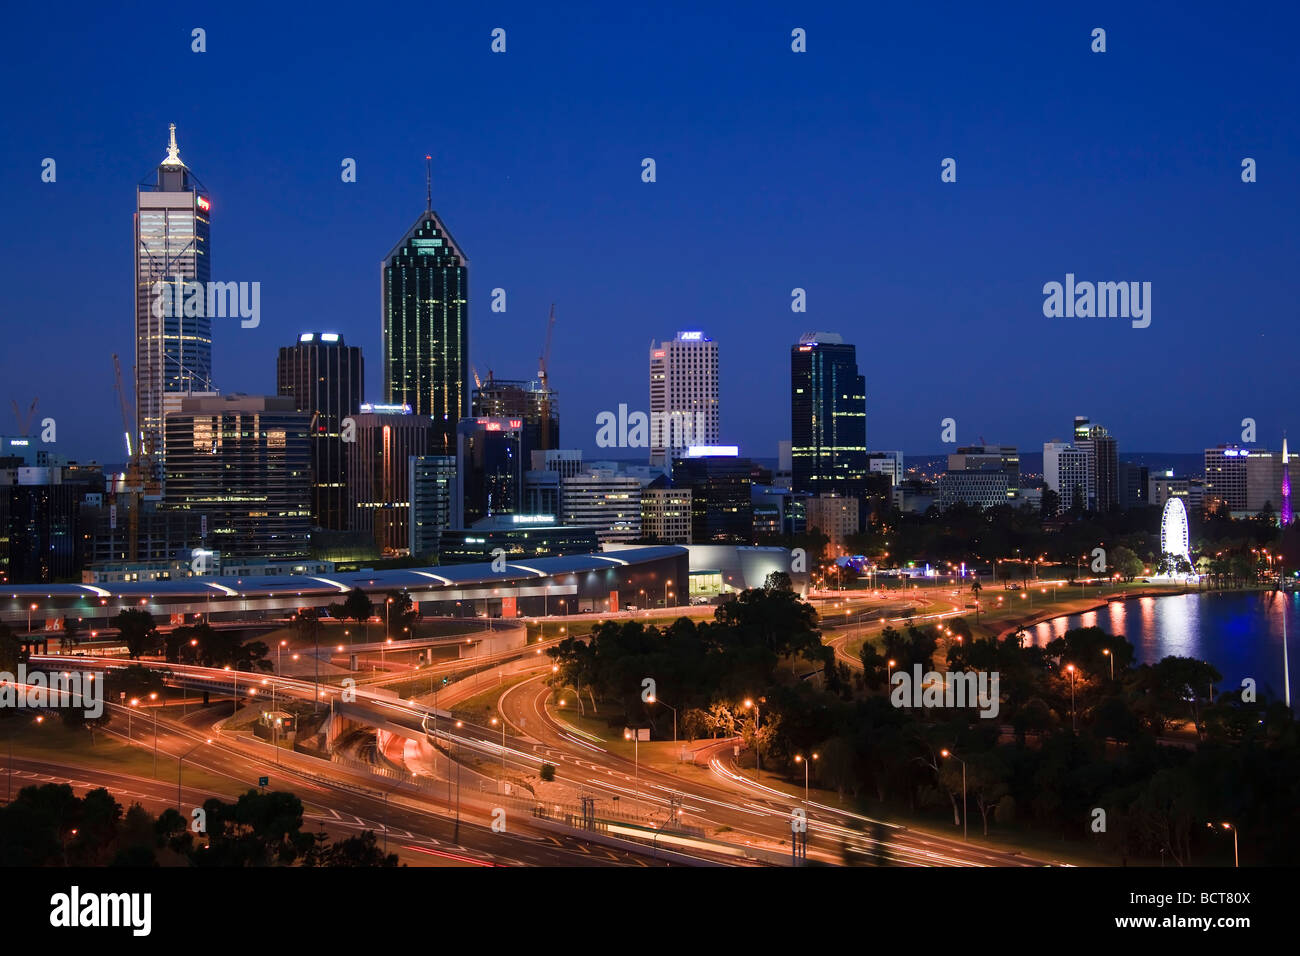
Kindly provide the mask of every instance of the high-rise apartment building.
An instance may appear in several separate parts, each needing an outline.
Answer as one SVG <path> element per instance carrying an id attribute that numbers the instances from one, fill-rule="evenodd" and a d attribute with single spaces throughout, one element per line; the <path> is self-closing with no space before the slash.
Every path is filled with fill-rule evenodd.
<path id="1" fill-rule="evenodd" d="M 1006 487 L 1008 494 L 1013 496 L 1020 488 L 1020 461 L 1016 446 L 986 445 L 975 446 L 959 447 L 956 452 L 948 456 L 948 471 L 1002 471 L 1006 477 Z"/>
<path id="2" fill-rule="evenodd" d="M 300 335 L 297 344 L 280 348 L 277 364 L 277 390 L 280 395 L 293 397 L 297 409 L 311 415 L 310 431 L 312 472 L 312 517 L 316 526 L 332 530 L 345 530 L 350 526 L 347 499 L 346 458 L 342 431 L 344 420 L 359 413 L 364 387 L 364 372 L 361 348 L 346 345 L 341 335 L 329 332 L 305 332 Z"/>
<path id="3" fill-rule="evenodd" d="M 844 343 L 841 335 L 825 332 L 806 333 L 791 350 L 792 489 L 817 494 L 827 491 L 860 497 L 864 492 L 867 472 L 865 379 L 858 371 L 855 345 Z"/>
<path id="4" fill-rule="evenodd" d="M 205 541 L 224 558 L 232 557 L 268 560 L 295 560 L 309 556 L 311 520 L 309 414 L 298 410 L 291 397 L 234 395 L 182 400 L 180 410 L 166 418 L 167 478 L 163 495 L 166 508 L 206 514 Z"/>
<path id="5" fill-rule="evenodd" d="M 164 395 L 212 392 L 211 344 L 212 338 L 207 289 L 211 274 L 210 221 L 211 202 L 202 184 L 181 160 L 172 123 L 167 154 L 158 167 L 154 181 L 139 183 L 134 221 L 136 430 L 132 438 L 133 451 L 138 447 L 151 457 L 156 468 L 162 464 L 164 432 Z M 202 283 L 205 291 L 196 298 L 177 283 Z"/>
<path id="6" fill-rule="evenodd" d="M 1112 511 L 1119 506 L 1118 461 L 1117 442 L 1102 425 L 1089 423 L 1087 419 L 1076 417 L 1074 446 L 1088 455 L 1089 463 L 1088 508 L 1102 513 Z M 1085 435 L 1078 437 L 1085 426 L 1087 430 Z"/>
<path id="7" fill-rule="evenodd" d="M 846 543 L 849 536 L 855 534 L 859 527 L 859 499 L 828 492 L 804 498 L 807 530 L 818 530 L 829 538 L 829 556 L 838 556 L 846 553 Z"/>
<path id="8" fill-rule="evenodd" d="M 1077 506 L 1085 510 L 1088 506 L 1089 455 L 1068 442 L 1052 441 L 1043 444 L 1044 485 L 1058 495 L 1058 511 L 1063 513 Z"/>
<path id="9" fill-rule="evenodd" d="M 720 442 L 718 384 L 718 344 L 699 331 L 679 331 L 674 339 L 651 347 L 649 358 L 650 392 L 650 464 L 668 465 L 690 446 L 716 445 Z"/>
<path id="10" fill-rule="evenodd" d="M 445 455 L 455 454 L 457 424 L 469 413 L 468 368 L 468 260 L 436 213 L 428 206 L 382 262 L 382 325 L 385 403 L 410 406 L 414 414 L 431 417 L 435 430 L 432 452 Z"/>

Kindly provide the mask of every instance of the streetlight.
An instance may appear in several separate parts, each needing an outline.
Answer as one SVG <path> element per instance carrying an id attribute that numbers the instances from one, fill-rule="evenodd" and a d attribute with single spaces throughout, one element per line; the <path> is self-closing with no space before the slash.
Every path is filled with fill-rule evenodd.
<path id="1" fill-rule="evenodd" d="M 191 755 L 196 750 L 205 744 L 211 744 L 213 739 L 209 738 L 204 741 L 196 745 L 184 754 L 178 757 L 178 793 L 177 808 L 180 813 L 182 809 L 182 775 L 183 761 Z"/>
<path id="2" fill-rule="evenodd" d="M 968 837 L 967 822 L 967 797 L 966 774 L 966 766 L 965 761 L 958 757 L 949 750 L 943 749 L 940 754 L 945 758 L 950 757 L 957 760 L 962 766 L 963 814 L 963 841 L 967 841 Z"/>
<path id="3" fill-rule="evenodd" d="M 671 579 L 667 579 L 665 583 L 665 594 L 664 605 L 666 609 L 668 605 L 667 602 L 668 599 L 669 589 L 673 583 Z"/>
<path id="4" fill-rule="evenodd" d="M 1234 867 L 1239 868 L 1238 840 L 1237 835 L 1237 829 L 1230 823 L 1224 822 L 1220 824 L 1223 829 L 1231 831 L 1233 835 L 1234 847 Z M 1207 823 L 1208 828 L 1213 829 L 1213 823 Z"/>
<path id="5" fill-rule="evenodd" d="M 149 694 L 151 700 L 155 702 L 153 708 L 153 734 L 154 738 L 153 757 L 153 778 L 157 777 L 158 730 L 157 723 L 158 708 L 156 703 L 158 695 L 156 691 Z"/>
<path id="6" fill-rule="evenodd" d="M 814 751 L 806 761 L 802 755 L 796 754 L 794 758 L 795 762 L 804 764 L 805 772 L 805 803 L 809 803 L 809 779 L 808 775 L 810 763 L 819 759 L 819 754 Z"/>
<path id="7" fill-rule="evenodd" d="M 139 704 L 139 698 L 133 698 L 129 701 L 128 716 L 128 743 L 132 741 L 131 722 L 131 717 L 132 709 L 136 708 Z"/>
<path id="8" fill-rule="evenodd" d="M 675 744 L 677 740 L 677 713 L 676 709 L 652 695 L 647 698 L 647 702 L 652 703 L 660 703 L 669 708 L 673 714 L 673 740 Z"/>
<path id="9" fill-rule="evenodd" d="M 1070 676 L 1071 690 L 1071 706 L 1072 730 L 1077 733 L 1077 722 L 1075 708 L 1075 666 L 1072 664 L 1066 666 Z"/>
<path id="10" fill-rule="evenodd" d="M 892 681 L 892 670 L 897 664 L 896 660 L 891 659 L 887 661 L 887 688 Z"/>
<path id="11" fill-rule="evenodd" d="M 32 628 L 31 621 L 32 613 L 37 610 L 38 604 L 33 603 L 28 607 L 27 624 L 27 633 L 30 635 Z"/>
<path id="12" fill-rule="evenodd" d="M 14 733 L 11 731 L 8 735 L 9 754 L 8 777 L 8 794 L 7 799 L 12 802 L 12 785 L 13 763 L 13 741 Z M 44 715 L 37 715 L 34 721 L 38 724 L 43 723 Z"/>
<path id="13" fill-rule="evenodd" d="M 502 739 L 501 748 L 502 780 L 503 782 L 506 771 L 505 744 L 506 733 L 504 721 L 494 716 L 489 722 L 494 726 L 500 724 Z M 501 784 L 499 781 L 498 790 L 499 794 L 501 791 Z"/>
<path id="14" fill-rule="evenodd" d="M 755 712 L 755 743 L 756 765 L 756 779 L 761 779 L 761 754 L 758 737 L 761 725 L 761 715 L 758 703 L 765 702 L 765 698 L 760 698 L 757 703 L 751 699 L 746 699 L 743 706 L 747 709 L 753 708 Z"/>
<path id="15" fill-rule="evenodd" d="M 1114 658 L 1109 648 L 1102 649 L 1102 654 L 1108 657 L 1110 665 L 1110 677 L 1113 682 L 1114 678 Z"/>
<path id="16" fill-rule="evenodd" d="M 632 739 L 634 742 L 634 791 L 637 795 L 637 802 L 639 810 L 639 733 L 634 733 L 629 729 L 625 729 L 624 734 L 625 739 Z"/>

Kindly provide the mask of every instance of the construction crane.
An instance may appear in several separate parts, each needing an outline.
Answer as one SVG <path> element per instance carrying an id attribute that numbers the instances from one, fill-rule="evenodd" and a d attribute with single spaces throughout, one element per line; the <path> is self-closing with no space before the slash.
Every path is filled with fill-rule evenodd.
<path id="1" fill-rule="evenodd" d="M 555 319 L 555 306 L 552 302 L 547 326 L 543 351 L 539 359 L 538 377 L 541 394 L 541 416 L 539 440 L 541 451 L 549 450 L 551 410 L 551 391 L 548 380 L 548 370 Z"/>
<path id="2" fill-rule="evenodd" d="M 36 411 L 39 399 L 38 397 L 33 399 L 25 417 L 21 413 L 18 405 L 15 400 L 11 400 L 11 404 L 14 414 L 16 423 L 19 429 L 19 434 L 24 436 L 28 435 L 31 423 L 35 416 Z"/>

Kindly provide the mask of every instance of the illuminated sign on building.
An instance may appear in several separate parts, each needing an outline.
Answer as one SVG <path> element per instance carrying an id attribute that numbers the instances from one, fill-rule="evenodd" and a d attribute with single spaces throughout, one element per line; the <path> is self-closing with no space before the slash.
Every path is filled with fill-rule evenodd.
<path id="1" fill-rule="evenodd" d="M 206 198 L 199 196 L 196 201 L 199 209 L 206 211 L 210 211 L 210 202 Z"/>

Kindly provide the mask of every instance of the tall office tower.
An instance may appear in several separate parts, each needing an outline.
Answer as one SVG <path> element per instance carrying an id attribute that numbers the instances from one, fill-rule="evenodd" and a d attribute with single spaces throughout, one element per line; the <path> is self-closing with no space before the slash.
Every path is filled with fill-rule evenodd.
<path id="1" fill-rule="evenodd" d="M 431 194 L 426 209 L 382 262 L 382 331 L 384 355 L 384 387 L 386 404 L 410 405 L 414 414 L 431 416 L 435 426 L 435 443 L 431 451 L 445 455 L 455 454 L 457 423 L 469 413 L 468 368 L 468 260 L 431 206 Z"/>
<path id="2" fill-rule="evenodd" d="M 691 541 L 695 544 L 730 543 L 749 544 L 753 536 L 752 464 L 749 459 L 726 455 L 704 455 L 680 458 L 673 462 L 672 486 L 691 490 Z"/>
<path id="3" fill-rule="evenodd" d="M 182 400 L 180 410 L 166 417 L 167 476 L 163 503 L 171 509 L 207 514 L 206 540 L 211 548 L 228 557 L 289 561 L 309 556 L 311 518 L 309 414 L 298 411 L 292 398 L 277 396 L 232 395 Z"/>
<path id="4" fill-rule="evenodd" d="M 1058 495 L 1058 513 L 1065 513 L 1076 506 L 1086 510 L 1088 503 L 1089 455 L 1067 442 L 1052 441 L 1043 445 L 1044 485 Z"/>
<path id="5" fill-rule="evenodd" d="M 524 494 L 522 444 L 522 423 L 521 419 L 466 418 L 459 423 L 457 431 L 457 482 L 459 490 L 458 509 L 452 525 L 457 528 L 467 528 L 477 521 L 488 516 L 520 514 Z"/>
<path id="6" fill-rule="evenodd" d="M 149 456 L 155 469 L 161 465 L 164 436 L 165 394 L 211 393 L 211 319 L 208 314 L 206 290 L 199 301 L 187 294 L 176 296 L 177 282 L 209 283 L 211 274 L 209 220 L 211 204 L 204 187 L 181 160 L 172 123 L 167 154 L 158 167 L 155 181 L 139 183 L 134 221 L 135 245 L 135 374 L 136 432 L 132 443 Z"/>
<path id="7" fill-rule="evenodd" d="M 431 560 L 436 558 L 442 531 L 451 527 L 458 493 L 456 482 L 456 459 L 452 456 L 413 456 L 408 459 L 409 467 L 408 486 L 410 490 L 409 551 L 411 556 Z"/>
<path id="8" fill-rule="evenodd" d="M 437 425 L 426 415 L 413 414 L 408 406 L 364 403 L 355 417 L 355 441 L 345 443 L 349 530 L 373 533 L 377 547 L 385 554 L 400 554 L 409 547 L 409 521 L 411 509 L 409 458 L 431 454 L 437 439 Z"/>
<path id="9" fill-rule="evenodd" d="M 690 446 L 716 445 L 719 441 L 718 344 L 699 331 L 679 331 L 674 339 L 651 347 L 649 356 L 650 398 L 650 464 L 669 465 Z"/>
<path id="10" fill-rule="evenodd" d="M 1086 426 L 1086 435 L 1075 439 L 1074 446 L 1089 455 L 1089 509 L 1100 512 L 1109 512 L 1118 507 L 1119 494 L 1118 487 L 1118 460 L 1117 443 L 1104 427 L 1098 424 L 1089 424 L 1087 419 L 1076 417 L 1076 436 L 1080 433 L 1080 429 Z"/>
<path id="11" fill-rule="evenodd" d="M 630 542 L 639 539 L 642 534 L 641 501 L 642 493 L 640 481 L 631 477 L 623 477 L 609 469 L 592 469 L 584 473 L 560 480 L 560 520 L 566 526 L 594 529 L 599 542 Z"/>
<path id="12" fill-rule="evenodd" d="M 340 334 L 328 332 L 318 333 L 301 333 L 297 344 L 280 348 L 277 364 L 277 390 L 280 395 L 293 397 L 297 409 L 311 414 L 312 516 L 315 526 L 331 530 L 347 530 L 348 526 L 346 463 L 342 434 L 343 420 L 359 413 L 364 387 L 364 369 L 361 348 L 347 346 Z"/>
<path id="13" fill-rule="evenodd" d="M 841 336 L 835 333 L 814 332 L 805 334 L 791 350 L 792 460 L 793 490 L 819 494 L 824 491 L 861 497 L 869 469 L 866 446 L 865 378 L 858 372 L 855 346 L 844 343 Z"/>
<path id="14" fill-rule="evenodd" d="M 523 423 L 522 446 L 525 463 L 530 463 L 532 452 L 558 449 L 559 445 L 559 413 L 557 392 L 540 386 L 536 381 L 498 380 L 489 372 L 488 379 L 478 384 L 472 394 L 471 417 L 520 419 Z"/>

